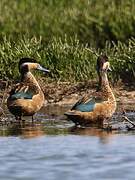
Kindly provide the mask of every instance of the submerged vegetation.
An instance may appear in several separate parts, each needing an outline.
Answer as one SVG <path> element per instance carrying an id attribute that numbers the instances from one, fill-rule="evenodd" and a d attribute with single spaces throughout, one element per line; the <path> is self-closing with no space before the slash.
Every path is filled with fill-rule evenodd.
<path id="1" fill-rule="evenodd" d="M 93 79 L 96 77 L 95 64 L 97 56 L 102 52 L 107 54 L 109 56 L 113 70 L 111 74 L 112 81 L 117 81 L 121 79 L 124 82 L 133 82 L 135 77 L 135 27 L 135 0 L 105 0 L 101 1 L 97 0 L 84 0 L 86 1 L 78 0 L 39 0 L 41 1 L 33 0 L 31 1 L 27 0 L 23 1 L 11 0 L 12 1 L 2 0 L 0 8 L 0 78 L 3 79 L 10 80 L 18 78 L 18 60 L 22 57 L 27 56 L 35 58 L 46 67 L 51 70 L 51 76 L 53 80 L 60 81 L 81 81 Z"/>

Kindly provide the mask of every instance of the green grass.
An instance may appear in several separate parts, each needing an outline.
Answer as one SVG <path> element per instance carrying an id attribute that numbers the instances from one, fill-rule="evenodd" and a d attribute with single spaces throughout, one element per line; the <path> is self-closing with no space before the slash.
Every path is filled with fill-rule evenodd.
<path id="1" fill-rule="evenodd" d="M 13 40 L 18 39 L 18 36 L 23 35 L 30 38 L 34 36 L 38 37 L 42 36 L 43 39 L 47 42 L 53 37 L 59 37 L 64 38 L 65 34 L 73 39 L 76 35 L 80 42 L 85 44 L 87 43 L 91 46 L 104 47 L 106 40 L 117 42 L 118 40 L 123 42 L 127 42 L 130 37 L 135 37 L 135 29 L 134 31 L 135 23 L 135 0 L 101 0 L 103 1 L 95 0 L 32 0 L 1 0 L 0 11 L 0 36 L 6 35 L 10 36 Z"/>
<path id="2" fill-rule="evenodd" d="M 112 47 L 110 43 L 106 43 L 105 49 L 100 50 L 99 48 L 98 50 L 90 48 L 86 45 L 80 43 L 78 39 L 67 39 L 65 35 L 65 39 L 63 40 L 60 38 L 54 38 L 47 43 L 41 39 L 34 37 L 30 39 L 22 38 L 15 42 L 11 41 L 5 37 L 1 42 L 0 47 L 0 72 L 1 70 L 0 78 L 10 80 L 18 78 L 18 64 L 19 58 L 24 57 L 32 57 L 38 60 L 38 62 L 42 64 L 46 68 L 50 69 L 51 73 L 52 80 L 57 81 L 71 81 L 73 82 L 78 81 L 82 81 L 93 80 L 96 76 L 96 61 L 97 57 L 101 52 L 107 54 L 110 60 L 113 71 L 111 74 L 112 81 L 117 81 L 121 79 L 125 82 L 133 82 L 135 77 L 135 39 L 131 38 L 126 45 L 123 43 L 119 42 Z"/>
<path id="3" fill-rule="evenodd" d="M 17 79 L 19 75 L 18 70 L 18 62 L 21 57 L 32 57 L 36 59 L 47 68 L 51 70 L 51 77 L 53 81 L 83 81 L 93 79 L 96 77 L 96 70 L 95 70 L 97 54 L 104 53 L 108 55 L 114 71 L 110 74 L 112 81 L 117 81 L 121 80 L 126 82 L 126 78 L 130 82 L 134 82 L 135 74 L 135 65 L 134 61 L 135 55 L 135 10 L 135 0 L 87 0 L 19 0 L 1 0 L 0 9 L 0 78 L 8 80 Z"/>

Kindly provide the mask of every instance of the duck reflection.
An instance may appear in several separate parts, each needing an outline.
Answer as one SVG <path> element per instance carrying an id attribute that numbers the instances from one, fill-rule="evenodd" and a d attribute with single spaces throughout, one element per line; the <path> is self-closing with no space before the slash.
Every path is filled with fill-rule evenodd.
<path id="1" fill-rule="evenodd" d="M 71 134 L 83 136 L 93 136 L 98 137 L 101 143 L 107 143 L 110 141 L 110 137 L 111 137 L 117 132 L 104 130 L 103 129 L 99 129 L 92 127 L 85 128 L 81 127 L 72 126 L 71 127 L 69 123 L 68 126 L 65 126 L 65 123 L 61 121 L 60 120 L 58 124 L 57 120 L 54 125 L 54 123 L 52 123 L 52 120 L 48 121 L 48 120 L 43 122 L 38 121 L 34 121 L 33 123 L 30 121 L 20 121 L 12 122 L 12 121 L 8 124 L 4 124 L 0 126 L 0 136 L 17 136 L 21 138 L 34 138 L 47 135 L 69 135 Z"/>
<path id="2" fill-rule="evenodd" d="M 115 132 L 113 131 L 109 131 L 105 130 L 92 127 L 86 128 L 74 126 L 74 127 L 69 128 L 70 133 L 77 135 L 81 135 L 92 136 L 100 137 L 99 138 L 102 143 L 108 143 L 110 139 L 110 137 L 112 137 Z"/>
<path id="3" fill-rule="evenodd" d="M 9 125 L 8 126 L 5 131 L 4 130 L 3 136 L 20 136 L 22 138 L 32 138 L 40 136 L 43 136 L 45 133 L 43 129 L 44 129 L 42 124 L 40 123 L 29 123 L 21 122 L 23 123 L 17 122 Z"/>
<path id="4" fill-rule="evenodd" d="M 24 126 L 26 127 L 22 128 L 22 132 L 21 137 L 26 138 L 32 138 L 42 136 L 46 133 L 43 131 L 43 126 L 40 124 L 35 124 L 31 126 Z"/>

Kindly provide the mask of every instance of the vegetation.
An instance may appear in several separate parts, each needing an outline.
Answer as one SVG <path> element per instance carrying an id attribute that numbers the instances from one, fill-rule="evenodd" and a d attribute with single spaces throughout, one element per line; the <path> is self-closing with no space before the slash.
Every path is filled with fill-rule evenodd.
<path id="1" fill-rule="evenodd" d="M 111 77 L 113 81 L 117 81 L 121 79 L 125 82 L 126 79 L 131 82 L 135 79 L 135 64 L 134 60 L 135 56 L 135 12 L 135 0 L 101 0 L 103 1 L 95 0 L 39 0 L 41 1 L 33 0 L 23 0 L 19 1 L 15 0 L 1 0 L 0 13 L 0 78 L 9 80 L 18 78 L 18 62 L 19 58 L 27 56 L 38 59 L 44 66 L 51 70 L 51 75 L 53 80 L 66 81 L 82 81 L 92 79 L 96 77 L 95 65 L 97 56 L 102 52 L 106 53 L 109 56 L 113 70 Z"/>
<path id="2" fill-rule="evenodd" d="M 49 69 L 51 70 L 51 75 L 55 80 L 68 81 L 82 81 L 91 79 L 95 78 L 96 70 L 95 72 L 96 61 L 97 55 L 100 54 L 100 49 L 97 51 L 88 47 L 89 46 L 81 44 L 77 39 L 66 40 L 66 36 L 62 42 L 61 38 L 56 38 L 52 39 L 49 43 L 44 42 L 40 37 L 40 39 L 34 38 L 28 39 L 24 38 L 20 40 L 20 39 L 16 42 L 11 41 L 4 38 L 0 46 L 0 55 L 1 59 L 0 68 L 1 71 L 0 78 L 5 79 L 5 78 L 12 79 L 17 79 L 18 75 L 18 62 L 19 58 L 28 56 L 29 57 L 33 57 L 39 60 L 39 62 Z M 109 56 L 113 70 L 112 75 L 112 79 L 116 81 L 120 79 L 124 80 L 132 81 L 135 76 L 135 60 L 134 62 L 135 54 L 135 39 L 130 39 L 128 44 L 126 45 L 120 42 L 116 45 L 115 43 L 112 48 L 110 43 L 106 43 L 105 48 L 101 51 Z"/>

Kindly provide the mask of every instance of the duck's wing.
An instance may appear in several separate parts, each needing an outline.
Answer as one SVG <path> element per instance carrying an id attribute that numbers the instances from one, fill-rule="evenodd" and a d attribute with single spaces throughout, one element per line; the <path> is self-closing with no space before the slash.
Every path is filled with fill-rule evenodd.
<path id="1" fill-rule="evenodd" d="M 77 110 L 83 112 L 92 112 L 94 109 L 97 103 L 102 103 L 104 100 L 101 98 L 94 97 L 87 99 L 89 98 L 84 97 L 80 99 L 71 109 L 72 110 Z"/>
<path id="2" fill-rule="evenodd" d="M 78 110 L 84 112 L 89 112 L 93 111 L 96 104 L 98 103 L 102 103 L 103 101 L 107 101 L 107 98 L 102 91 L 96 91 L 98 92 L 93 92 L 91 95 L 91 93 L 86 95 L 81 98 L 75 103 L 71 109 L 71 111 L 74 110 Z"/>
<path id="3" fill-rule="evenodd" d="M 10 97 L 12 100 L 19 99 L 32 99 L 33 96 L 37 94 L 38 94 L 37 87 L 34 87 L 34 85 L 27 84 L 21 83 L 19 83 L 15 85 L 10 92 Z"/>

